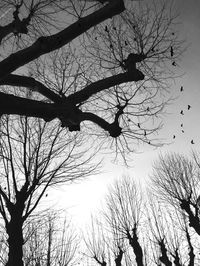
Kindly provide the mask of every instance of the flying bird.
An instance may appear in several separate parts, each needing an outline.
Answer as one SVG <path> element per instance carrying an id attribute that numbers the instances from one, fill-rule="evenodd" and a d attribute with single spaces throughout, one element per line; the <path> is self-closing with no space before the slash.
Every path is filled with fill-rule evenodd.
<path id="1" fill-rule="evenodd" d="M 191 144 L 195 144 L 193 140 L 191 140 Z"/>
<path id="2" fill-rule="evenodd" d="M 188 106 L 188 110 L 190 110 L 191 106 L 189 104 Z"/>
<path id="3" fill-rule="evenodd" d="M 180 90 L 182 93 L 183 89 L 183 86 L 181 86 Z"/>
<path id="4" fill-rule="evenodd" d="M 174 53 L 173 47 L 171 45 L 170 50 L 171 57 L 173 57 Z"/>
<path id="5" fill-rule="evenodd" d="M 184 115 L 183 110 L 181 110 L 180 114 L 183 115 Z"/>

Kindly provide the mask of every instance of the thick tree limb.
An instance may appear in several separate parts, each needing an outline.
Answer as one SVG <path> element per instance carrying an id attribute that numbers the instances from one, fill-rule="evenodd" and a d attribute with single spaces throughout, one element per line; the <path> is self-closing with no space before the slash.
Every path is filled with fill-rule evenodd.
<path id="1" fill-rule="evenodd" d="M 0 80 L 0 85 L 5 85 L 14 86 L 25 87 L 31 89 L 32 91 L 36 91 L 56 103 L 60 102 L 61 101 L 61 97 L 48 88 L 40 82 L 31 77 L 21 76 L 20 75 L 8 74 L 4 79 Z"/>
<path id="2" fill-rule="evenodd" d="M 109 132 L 110 136 L 115 137 L 117 137 L 121 135 L 122 129 L 119 125 L 118 119 L 117 121 L 116 119 L 113 123 L 109 123 L 102 118 L 92 113 L 87 112 L 83 112 L 80 117 L 82 121 L 87 120 L 93 122 L 98 125 L 103 129 L 108 132 Z"/>
<path id="3" fill-rule="evenodd" d="M 34 100 L 27 99 L 12 95 L 0 92 L 0 114 L 12 114 L 23 115 L 33 117 L 39 117 L 49 121 L 57 117 L 58 114 L 56 112 L 55 104 L 46 103 Z"/>
<path id="4" fill-rule="evenodd" d="M 136 69 L 136 70 L 132 72 L 120 73 L 120 74 L 109 77 L 95 82 L 86 87 L 82 90 L 75 93 L 67 97 L 67 99 L 71 102 L 75 104 L 81 103 L 81 102 L 85 101 L 93 95 L 94 95 L 99 92 L 109 88 L 113 86 L 128 82 L 135 81 L 143 80 L 145 78 L 144 77 L 143 73 Z"/>
<path id="5" fill-rule="evenodd" d="M 17 5 L 16 4 L 16 9 L 13 13 L 13 21 L 10 23 L 4 26 L 0 26 L 0 45 L 3 39 L 4 38 L 11 33 L 18 34 L 22 33 L 23 34 L 27 34 L 28 32 L 28 28 L 27 28 L 29 24 L 31 19 L 33 16 L 34 12 L 30 12 L 30 14 L 25 18 L 21 20 L 19 17 L 19 10 L 20 8 L 23 3 L 22 1 L 21 4 Z"/>
<path id="6" fill-rule="evenodd" d="M 172 266 L 172 264 L 168 257 L 167 252 L 166 246 L 164 242 L 164 239 L 163 239 L 158 242 L 158 243 L 160 247 L 161 254 L 160 258 L 159 258 L 162 263 L 166 266 Z"/>
<path id="7" fill-rule="evenodd" d="M 19 97 L 12 95 L 5 94 L 0 91 L 0 98 L 1 114 L 14 114 L 23 115 L 42 118 L 46 121 L 50 121 L 56 118 L 60 120 L 63 126 L 68 127 L 70 131 L 80 130 L 80 122 L 87 120 L 93 122 L 98 125 L 106 131 L 113 137 L 118 137 L 121 133 L 121 126 L 120 128 L 117 118 L 113 123 L 109 123 L 103 119 L 92 113 L 87 112 L 83 112 L 76 107 L 71 105 L 67 100 L 63 103 L 46 103 L 34 100 L 27 99 Z"/>
<path id="8" fill-rule="evenodd" d="M 113 137 L 118 137 L 122 131 L 118 120 L 119 116 L 123 114 L 123 110 L 125 106 L 119 107 L 113 123 L 109 123 L 96 115 L 88 112 L 83 112 L 75 105 L 82 103 L 93 95 L 101 91 L 122 83 L 130 81 L 137 81 L 144 78 L 144 76 L 138 69 L 133 72 L 129 72 L 115 75 L 93 83 L 82 90 L 71 95 L 65 98 L 63 98 L 53 92 L 41 83 L 35 80 L 34 78 L 10 74 L 0 81 L 0 85 L 6 85 L 27 87 L 34 91 L 37 91 L 49 99 L 53 101 L 53 103 L 47 103 L 23 98 L 12 95 L 10 95 L 0 92 L 0 114 L 16 114 L 42 118 L 46 121 L 50 121 L 56 118 L 60 119 L 63 126 L 68 127 L 70 131 L 80 130 L 80 123 L 85 120 L 91 121 L 98 125 L 106 131 Z"/>
<path id="9" fill-rule="evenodd" d="M 127 232 L 127 237 L 129 241 L 130 246 L 132 247 L 135 255 L 136 261 L 137 266 L 144 266 L 143 259 L 143 251 L 138 239 L 137 230 L 137 224 L 135 224 L 132 230 L 132 237 L 130 233 L 131 232 Z"/>
<path id="10" fill-rule="evenodd" d="M 189 221 L 189 226 L 193 228 L 196 232 L 199 236 L 200 234 L 200 220 L 198 216 L 199 215 L 194 215 L 191 209 L 189 200 L 182 199 L 180 205 L 181 209 L 185 211 L 188 215 Z"/>
<path id="11" fill-rule="evenodd" d="M 77 37 L 92 27 L 120 13 L 125 9 L 124 5 L 123 0 L 114 0 L 116 1 L 111 1 L 106 5 L 98 10 L 87 16 L 79 19 L 79 20 L 71 25 L 65 29 L 53 35 L 45 37 L 41 37 L 34 43 L 29 47 L 12 54 L 0 63 L 0 79 L 4 78 L 7 75 L 22 66 L 34 60 L 40 56 L 60 48 L 70 42 Z"/>

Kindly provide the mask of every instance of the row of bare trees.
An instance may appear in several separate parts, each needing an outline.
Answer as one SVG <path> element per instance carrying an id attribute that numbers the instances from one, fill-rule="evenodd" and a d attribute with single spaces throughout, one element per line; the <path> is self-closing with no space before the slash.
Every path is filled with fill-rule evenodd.
<path id="1" fill-rule="evenodd" d="M 200 218 L 200 208 L 199 199 L 200 191 L 199 187 L 200 181 L 200 173 L 199 154 L 194 153 L 191 159 L 183 155 L 177 154 L 169 154 L 165 156 L 160 156 L 159 160 L 154 164 L 154 171 L 152 175 L 149 187 L 145 195 L 140 186 L 134 181 L 133 177 L 123 177 L 118 180 L 112 185 L 106 198 L 106 206 L 101 215 L 92 219 L 90 230 L 85 235 L 86 250 L 85 255 L 94 263 L 84 265 L 102 265 L 129 266 L 133 265 L 142 266 L 152 265 L 179 266 L 190 266 L 199 265 L 199 258 L 200 242 L 199 238 Z"/>
<path id="2" fill-rule="evenodd" d="M 1 194 L 1 215 L 3 219 L 1 225 L 1 234 L 0 265 L 13 265 L 13 258 L 25 266 L 51 266 L 58 265 L 63 266 L 67 265 L 71 266 L 79 264 L 87 266 L 92 265 L 130 266 L 135 265 L 139 266 L 156 265 L 194 266 L 199 264 L 199 255 L 200 243 L 199 239 L 200 215 L 199 195 L 200 173 L 199 154 L 194 153 L 191 158 L 177 154 L 171 154 L 160 157 L 153 167 L 153 171 L 149 185 L 148 190 L 144 190 L 132 177 L 123 176 L 111 186 L 105 199 L 104 209 L 97 216 L 93 216 L 90 226 L 84 232 L 84 242 L 81 237 L 68 221 L 61 219 L 59 212 L 34 212 L 24 219 L 28 203 L 22 198 L 25 207 L 21 216 L 17 216 L 15 207 L 20 202 L 13 192 L 12 178 L 6 177 L 11 186 L 5 185 Z M 15 211 L 11 212 L 4 201 L 4 196 L 8 198 Z M 37 198 L 42 195 L 34 191 L 30 197 Z M 16 223 L 14 232 L 9 226 L 11 222 Z M 23 178 L 18 179 L 23 185 Z M 29 206 L 36 204 L 32 201 Z M 16 172 L 16 176 L 23 177 Z M 45 181 L 42 186 L 44 191 Z M 14 241 L 15 249 L 12 241 Z"/>

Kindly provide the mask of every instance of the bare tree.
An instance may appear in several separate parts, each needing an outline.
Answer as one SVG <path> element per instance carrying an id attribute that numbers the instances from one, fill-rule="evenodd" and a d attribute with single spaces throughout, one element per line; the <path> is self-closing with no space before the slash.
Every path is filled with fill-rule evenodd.
<path id="1" fill-rule="evenodd" d="M 103 215 L 92 222 L 93 225 L 92 230 L 88 231 L 86 239 L 87 249 L 86 254 L 97 263 L 93 265 L 113 265 L 117 266 L 148 265 L 182 266 L 184 265 L 193 266 L 199 264 L 199 237 L 188 222 L 188 214 L 184 211 L 173 207 L 166 200 L 158 198 L 158 195 L 154 195 L 148 190 L 148 196 L 146 199 L 144 194 L 141 196 L 139 188 L 133 180 L 129 177 L 124 177 L 114 183 L 106 198 L 107 207 L 101 214 Z"/>
<path id="2" fill-rule="evenodd" d="M 112 189 L 110 189 L 109 194 L 106 200 L 108 210 L 105 214 L 106 219 L 111 228 L 112 228 L 120 234 L 122 238 L 126 239 L 133 250 L 135 256 L 136 264 L 141 266 L 145 265 L 144 262 L 144 258 L 143 249 L 140 243 L 139 236 L 139 224 L 141 219 L 142 199 L 139 189 L 136 186 L 135 182 L 128 177 L 124 176 L 121 180 L 117 180 Z"/>
<path id="3" fill-rule="evenodd" d="M 87 235 L 84 236 L 84 241 L 86 248 L 86 252 L 84 252 L 85 255 L 90 258 L 94 261 L 99 265 L 104 266 L 109 265 L 110 259 L 107 238 L 108 235 L 103 225 L 103 224 L 93 217 L 91 219 L 91 225 L 87 231 Z"/>
<path id="4" fill-rule="evenodd" d="M 87 154 L 88 148 L 79 148 L 83 141 L 80 137 L 70 136 L 63 138 L 64 130 L 56 124 L 54 128 L 39 119 L 19 117 L 18 119 L 5 116 L 1 122 L 0 157 L 1 176 L 0 189 L 0 213 L 3 219 L 8 237 L 7 241 L 9 250 L 8 257 L 8 261 L 6 265 L 23 265 L 23 246 L 24 242 L 23 229 L 25 223 L 29 218 L 37 207 L 43 196 L 48 196 L 47 189 L 51 186 L 55 186 L 65 183 L 70 183 L 76 180 L 84 178 L 96 169 L 97 165 L 91 163 L 92 154 Z"/>
<path id="5" fill-rule="evenodd" d="M 152 134 L 160 128 L 159 122 L 156 126 L 149 126 L 152 119 L 157 118 L 163 109 L 166 98 L 165 89 L 169 87 L 165 80 L 174 77 L 174 69 L 183 50 L 182 43 L 178 38 L 178 34 L 174 29 L 176 25 L 176 17 L 172 12 L 172 7 L 164 2 L 161 6 L 148 6 L 138 9 L 130 3 L 126 7 L 133 11 L 125 11 L 124 0 L 93 1 L 41 0 L 24 1 L 12 0 L 2 0 L 1 5 L 3 14 L 0 32 L 1 40 L 2 60 L 0 64 L 0 86 L 5 89 L 0 92 L 0 114 L 16 114 L 43 118 L 47 122 L 57 118 L 63 126 L 72 131 L 78 131 L 86 125 L 87 132 L 97 135 L 102 135 L 109 140 L 109 145 L 116 148 L 116 153 L 123 153 L 133 151 L 137 143 L 144 142 L 151 145 L 156 144 Z M 70 78 L 62 80 L 64 75 L 56 70 L 59 87 L 55 88 L 54 84 L 47 82 L 50 77 L 51 68 L 46 69 L 45 76 L 38 75 L 38 71 L 33 66 L 36 61 L 48 62 L 47 66 L 55 67 L 49 58 L 50 52 L 57 51 L 65 46 L 66 50 L 61 56 L 67 59 L 74 56 L 73 60 L 62 66 L 66 75 L 74 78 L 73 83 Z M 24 90 L 31 91 L 33 96 L 39 93 L 40 97 L 30 99 L 14 95 L 8 91 L 5 85 L 13 87 L 20 87 Z M 34 73 L 30 73 L 29 69 L 30 65 Z M 78 66 L 74 68 L 75 61 Z"/>
<path id="6" fill-rule="evenodd" d="M 79 242 L 78 236 L 73 227 L 70 221 L 67 221 L 67 219 L 61 219 L 59 212 L 51 212 L 40 216 L 35 219 L 28 224 L 25 230 L 24 259 L 25 263 L 23 264 L 26 266 L 33 266 L 37 265 L 44 266 L 50 266 L 56 265 L 60 266 L 75 265 L 78 261 L 77 255 L 77 251 L 79 247 Z"/>
<path id="7" fill-rule="evenodd" d="M 101 223 L 94 219 L 92 222 L 92 229 L 86 238 L 87 254 L 89 253 L 91 258 L 93 258 L 100 265 L 111 265 L 120 266 L 124 265 L 128 266 L 131 265 L 145 265 L 146 258 L 146 254 L 143 253 L 143 246 L 140 239 L 141 233 L 139 229 L 141 218 L 142 205 L 140 193 L 133 180 L 131 180 L 127 177 L 123 177 L 122 179 L 116 181 L 109 191 L 106 201 L 107 206 L 106 207 L 102 214 L 102 218 Z"/>
<path id="8" fill-rule="evenodd" d="M 179 154 L 173 154 L 162 156 L 160 156 L 158 161 L 154 165 L 154 171 L 152 175 L 153 186 L 155 191 L 161 200 L 163 199 L 170 203 L 173 206 L 177 208 L 177 210 L 182 211 L 187 215 L 189 222 L 189 226 L 194 228 L 197 234 L 200 235 L 200 229 L 199 202 L 199 198 L 200 188 L 199 190 L 200 181 L 199 176 L 200 172 L 199 156 L 197 153 L 193 153 L 192 158 L 190 159 L 183 155 Z"/>

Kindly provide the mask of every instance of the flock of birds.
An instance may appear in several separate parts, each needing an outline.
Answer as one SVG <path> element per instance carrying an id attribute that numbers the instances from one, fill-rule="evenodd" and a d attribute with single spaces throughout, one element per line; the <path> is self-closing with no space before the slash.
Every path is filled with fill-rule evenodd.
<path id="1" fill-rule="evenodd" d="M 183 128 L 184 126 L 182 122 L 181 125 L 180 125 L 182 129 L 181 130 L 182 134 L 183 133 L 185 132 Z M 191 105 L 188 104 L 187 107 L 188 112 L 191 108 Z M 181 86 L 180 91 L 181 92 L 183 92 L 184 91 L 183 86 Z M 180 112 L 181 115 L 184 115 L 184 111 L 182 109 Z M 194 140 L 193 139 L 189 142 L 192 144 L 195 144 Z M 176 137 L 176 135 L 173 135 L 173 139 L 177 138 Z"/>
<path id="2" fill-rule="evenodd" d="M 172 59 L 174 56 L 174 50 L 172 46 L 170 48 L 170 55 Z M 185 132 L 184 130 L 184 126 L 182 122 L 181 125 L 181 132 L 183 133 Z M 105 31 L 105 32 L 109 33 L 109 30 L 107 24 L 104 29 Z M 172 61 L 172 65 L 174 66 L 178 66 L 177 65 L 175 61 Z M 191 105 L 188 104 L 187 107 L 188 112 L 191 108 Z M 181 86 L 180 91 L 181 92 L 185 91 L 184 90 L 183 86 Z M 184 111 L 182 109 L 180 112 L 181 115 L 184 115 Z M 193 138 L 190 142 L 191 144 L 195 144 Z M 147 134 L 145 129 L 144 132 L 144 136 L 148 135 Z M 127 41 L 125 39 L 125 45 L 128 45 Z M 138 128 L 140 128 L 140 123 L 137 124 Z M 176 135 L 173 135 L 173 139 L 177 138 L 176 137 Z M 172 35 L 175 35 L 174 31 L 173 33 L 172 31 Z M 116 27 L 113 27 L 114 30 L 116 30 Z M 148 106 L 147 111 L 149 111 L 149 107 Z M 97 40 L 97 37 L 95 37 L 95 40 Z M 111 43 L 111 47 L 109 48 L 113 48 Z M 153 50 L 155 48 L 152 48 L 152 52 Z"/>

